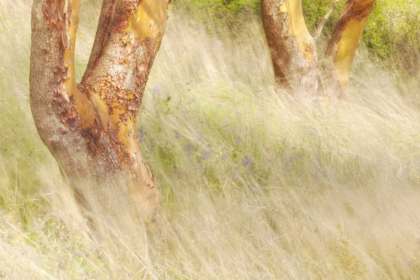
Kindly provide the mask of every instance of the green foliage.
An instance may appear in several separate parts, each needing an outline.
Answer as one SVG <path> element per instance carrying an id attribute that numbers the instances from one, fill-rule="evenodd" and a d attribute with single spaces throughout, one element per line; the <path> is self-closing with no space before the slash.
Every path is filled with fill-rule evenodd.
<path id="1" fill-rule="evenodd" d="M 379 69 L 360 53 L 354 64 L 354 81 L 349 85 L 347 98 L 327 108 L 312 107 L 273 90 L 271 63 L 263 34 L 254 21 L 250 28 L 234 36 L 222 28 L 223 40 L 210 35 L 196 21 L 192 24 L 177 14 L 173 15 L 150 76 L 140 111 L 139 140 L 143 156 L 156 178 L 169 227 L 156 234 L 133 227 L 132 236 L 92 232 L 87 226 L 55 161 L 38 136 L 30 113 L 28 81 L 30 38 L 30 0 L 0 0 L 0 42 L 14 42 L 0 46 L 0 278 L 11 279 L 314 279 L 418 279 L 420 275 L 419 231 L 420 171 L 420 104 L 418 84 L 409 88 L 405 79 L 397 87 L 393 74 Z M 100 13 L 92 0 L 83 0 L 81 4 L 92 3 L 92 10 L 83 9 L 77 51 L 77 70 L 81 74 L 87 62 L 97 23 L 92 16 Z M 231 17 L 232 22 L 241 22 L 246 2 L 184 0 L 198 5 L 206 3 L 221 11 L 235 7 L 238 18 Z M 417 44 L 409 18 L 394 28 L 411 44 Z M 374 36 L 375 27 L 368 26 L 365 37 L 380 47 L 386 36 Z M 317 9 L 310 10 L 305 0 L 305 13 L 317 14 Z M 258 15 L 256 6 L 249 10 L 249 15 Z M 307 23 L 312 31 L 318 20 Z M 325 1 L 323 12 L 329 7 Z M 395 53 L 390 47 L 388 55 Z"/>
<path id="2" fill-rule="evenodd" d="M 232 28 L 236 29 L 243 25 L 245 21 L 257 16 L 259 9 L 259 0 L 175 0 L 174 4 L 176 8 L 180 8 L 186 10 L 196 18 L 205 21 L 209 20 L 208 22 L 216 26 L 227 25 Z"/>
<path id="3" fill-rule="evenodd" d="M 367 24 L 364 35 L 363 40 L 368 48 L 370 53 L 391 65 L 404 69 L 413 75 L 417 74 L 420 67 L 420 30 L 418 23 L 420 20 L 420 1 L 416 0 L 407 1 L 402 0 L 396 1 L 382 1 L 380 5 L 376 4 L 371 16 Z"/>
<path id="4" fill-rule="evenodd" d="M 305 17 L 305 21 L 310 32 L 313 33 L 320 22 L 329 10 L 331 6 L 332 0 L 302 0 L 303 11 Z M 324 34 L 331 34 L 334 29 L 334 22 L 338 17 L 340 12 L 340 8 L 336 8 L 333 13 L 330 19 L 326 24 L 324 28 Z M 345 0 L 341 0 L 337 7 L 341 7 L 344 4 Z"/>
<path id="5" fill-rule="evenodd" d="M 420 0 L 383 0 L 376 3 L 372 13 L 367 23 L 363 37 L 363 42 L 367 47 L 371 55 L 389 64 L 393 64 L 398 68 L 405 70 L 412 74 L 416 74 L 420 68 L 420 28 L 418 24 L 420 21 Z M 177 9 L 185 9 L 195 18 L 206 22 L 212 26 L 218 27 L 224 25 L 228 25 L 232 31 L 241 31 L 247 22 L 251 19 L 257 19 L 259 16 L 259 6 L 260 0 L 176 0 L 175 5 Z M 306 23 L 310 32 L 314 32 L 318 24 L 330 8 L 332 0 L 302 0 L 305 18 Z M 335 23 L 346 0 L 341 0 L 324 28 L 323 33 L 326 39 L 331 35 L 335 27 Z"/>

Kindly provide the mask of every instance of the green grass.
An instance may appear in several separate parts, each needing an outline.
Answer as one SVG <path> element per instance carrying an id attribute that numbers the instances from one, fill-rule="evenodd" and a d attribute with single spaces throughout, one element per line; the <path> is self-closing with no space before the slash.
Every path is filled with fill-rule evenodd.
<path id="1" fill-rule="evenodd" d="M 420 277 L 420 207 L 420 86 L 368 60 L 364 48 L 358 52 L 346 98 L 326 108 L 315 108 L 282 92 L 275 92 L 269 55 L 259 24 L 253 21 L 247 23 L 247 32 L 233 37 L 224 32 L 225 38 L 207 35 L 206 28 L 177 14 L 171 14 L 166 35 L 152 71 L 141 108 L 139 127 L 142 152 L 155 175 L 170 226 L 161 233 L 133 227 L 133 237 L 122 236 L 115 230 L 99 236 L 91 231 L 61 176 L 57 165 L 38 137 L 29 109 L 28 84 L 30 29 L 30 1 L 6 1 L 0 3 L 0 276 L 11 279 L 416 279 Z M 95 30 L 94 16 L 99 8 L 85 0 L 78 42 L 78 73 L 79 78 L 87 61 Z"/>
<path id="2" fill-rule="evenodd" d="M 387 62 L 387 67 L 407 72 L 412 76 L 420 76 L 420 29 L 418 23 L 420 19 L 420 0 L 382 0 L 377 1 L 367 23 L 362 40 L 369 50 L 370 57 L 378 61 Z M 247 32 L 247 23 L 251 21 L 260 20 L 260 0 L 174 0 L 173 4 L 177 11 L 183 11 L 196 20 L 205 23 L 210 32 L 216 32 L 221 29 L 222 33 L 228 31 L 235 33 Z M 310 33 L 314 34 L 318 25 L 331 6 L 333 0 L 301 0 L 306 24 Z M 323 34 L 324 39 L 329 39 L 335 27 L 336 22 L 346 1 L 340 0 L 336 8 L 324 27 Z"/>

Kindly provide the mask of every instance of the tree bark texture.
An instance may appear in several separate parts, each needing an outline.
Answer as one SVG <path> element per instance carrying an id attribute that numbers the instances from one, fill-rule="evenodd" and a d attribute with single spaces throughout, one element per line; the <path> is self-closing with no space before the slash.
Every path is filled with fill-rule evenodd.
<path id="1" fill-rule="evenodd" d="M 277 83 L 282 86 L 293 90 L 294 92 L 304 96 L 311 96 L 317 91 L 319 78 L 318 63 L 316 45 L 306 26 L 303 15 L 301 1 L 299 0 L 261 0 L 261 12 L 265 34 L 272 58 L 275 77 Z"/>
<path id="2" fill-rule="evenodd" d="M 345 88 L 349 80 L 350 72 L 356 50 L 358 46 L 365 26 L 374 4 L 377 0 L 347 0 L 340 15 L 331 39 L 328 46 L 324 60 L 323 70 L 324 78 L 331 85 L 329 90 L 336 94 L 341 95 Z"/>
<path id="3" fill-rule="evenodd" d="M 295 93 L 305 96 L 312 97 L 321 93 L 329 98 L 333 96 L 341 96 L 349 80 L 350 71 L 354 56 L 368 18 L 376 0 L 347 0 L 341 13 L 326 53 L 322 68 L 322 80 L 319 72 L 316 45 L 308 31 L 303 17 L 301 0 L 261 0 L 261 12 L 265 34 L 272 58 L 275 77 L 278 85 L 291 89 Z M 316 36 L 319 36 L 323 26 L 338 2 L 334 1 L 332 7 L 321 24 Z M 323 83 L 322 90 L 318 90 L 321 79 Z"/>
<path id="4" fill-rule="evenodd" d="M 80 8 L 78 0 L 34 0 L 32 11 L 32 36 L 30 78 L 30 95 L 31 107 L 37 129 L 41 138 L 58 162 L 76 193 L 78 198 L 90 209 L 104 211 L 112 216 L 120 216 L 127 213 L 133 214 L 142 219 L 159 219 L 160 207 L 159 197 L 152 174 L 141 156 L 136 124 L 143 93 L 153 61 L 161 43 L 166 24 L 168 0 L 104 0 L 94 45 L 86 72 L 80 84 L 76 84 L 74 61 L 77 28 Z"/>

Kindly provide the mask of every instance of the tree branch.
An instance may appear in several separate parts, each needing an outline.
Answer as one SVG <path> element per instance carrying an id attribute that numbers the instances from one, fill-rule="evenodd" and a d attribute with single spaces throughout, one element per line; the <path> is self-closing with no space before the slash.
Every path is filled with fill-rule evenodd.
<path id="1" fill-rule="evenodd" d="M 51 136 L 51 129 L 70 129 L 61 127 L 63 124 L 72 126 L 77 121 L 73 118 L 76 114 L 72 102 L 78 93 L 76 85 L 74 56 L 75 52 L 76 37 L 76 33 L 79 20 L 79 0 L 62 1 L 48 0 L 35 0 L 33 4 L 32 11 L 31 63 L 30 68 L 30 92 L 31 106 L 35 121 L 40 135 L 44 142 Z M 64 110 L 70 114 L 63 114 Z M 57 119 L 57 114 L 61 119 Z"/>
<path id="2" fill-rule="evenodd" d="M 314 38 L 315 41 L 318 41 L 319 38 L 322 33 L 323 30 L 326 23 L 336 8 L 339 2 L 339 0 L 334 0 L 334 1 L 331 5 L 330 9 L 329 10 L 322 20 L 320 22 L 315 33 Z"/>
<path id="3" fill-rule="evenodd" d="M 95 139 L 93 148 L 99 151 L 110 148 L 118 160 L 119 166 L 123 166 L 129 170 L 130 184 L 130 195 L 137 214 L 144 215 L 150 211 L 155 212 L 159 204 L 159 199 L 153 177 L 141 155 L 136 124 L 138 116 L 138 112 L 151 67 L 162 40 L 166 25 L 167 16 L 168 0 L 105 0 L 89 65 L 80 87 L 95 103 L 96 111 L 101 116 L 102 132 Z M 105 142 L 106 134 L 109 140 L 105 147 L 101 148 Z M 110 162 L 115 161 L 111 157 Z"/>
<path id="4" fill-rule="evenodd" d="M 324 76 L 327 78 L 332 85 L 333 95 L 341 95 L 349 80 L 350 72 L 354 57 L 367 21 L 376 0 L 347 0 L 341 12 L 330 41 L 324 58 L 323 67 Z"/>
<path id="5" fill-rule="evenodd" d="M 98 24 L 97 30 L 94 43 L 92 49 L 89 61 L 82 81 L 88 76 L 90 72 L 94 69 L 98 59 L 100 57 L 107 40 L 109 36 L 110 28 L 113 18 L 114 11 L 116 0 L 103 0 L 103 2 Z"/>
<path id="6" fill-rule="evenodd" d="M 100 21 L 106 21 L 107 15 L 113 18 L 107 20 L 105 26 L 99 26 L 92 55 L 86 72 L 81 83 L 96 92 L 104 94 L 103 98 L 108 102 L 109 107 L 114 102 L 128 104 L 121 99 L 131 95 L 130 108 L 136 112 L 140 103 L 143 92 L 151 66 L 162 39 L 166 24 L 168 0 L 105 0 Z M 108 92 L 101 90 L 104 84 L 113 85 Z"/>

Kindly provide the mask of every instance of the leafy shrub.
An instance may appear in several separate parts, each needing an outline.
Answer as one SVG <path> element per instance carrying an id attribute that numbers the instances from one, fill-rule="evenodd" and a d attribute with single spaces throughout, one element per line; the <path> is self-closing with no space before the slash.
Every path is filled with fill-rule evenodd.
<path id="1" fill-rule="evenodd" d="M 420 67 L 420 28 L 418 24 L 420 21 L 420 0 L 383 0 L 376 3 L 372 14 L 367 23 L 363 38 L 363 42 L 367 47 L 372 57 L 385 62 L 389 65 L 395 65 L 397 68 L 406 70 L 412 75 L 418 74 Z M 227 26 L 234 32 L 240 32 L 244 28 L 246 22 L 253 19 L 258 19 L 259 15 L 260 0 L 174 0 L 175 9 L 187 11 L 193 18 L 198 19 L 216 27 Z M 306 23 L 310 32 L 313 33 L 319 22 L 329 10 L 332 0 L 302 0 Z M 338 6 L 327 23 L 324 29 L 324 35 L 328 37 L 333 32 L 335 22 L 339 15 L 341 8 L 344 4 L 345 0 L 341 0 Z"/>

